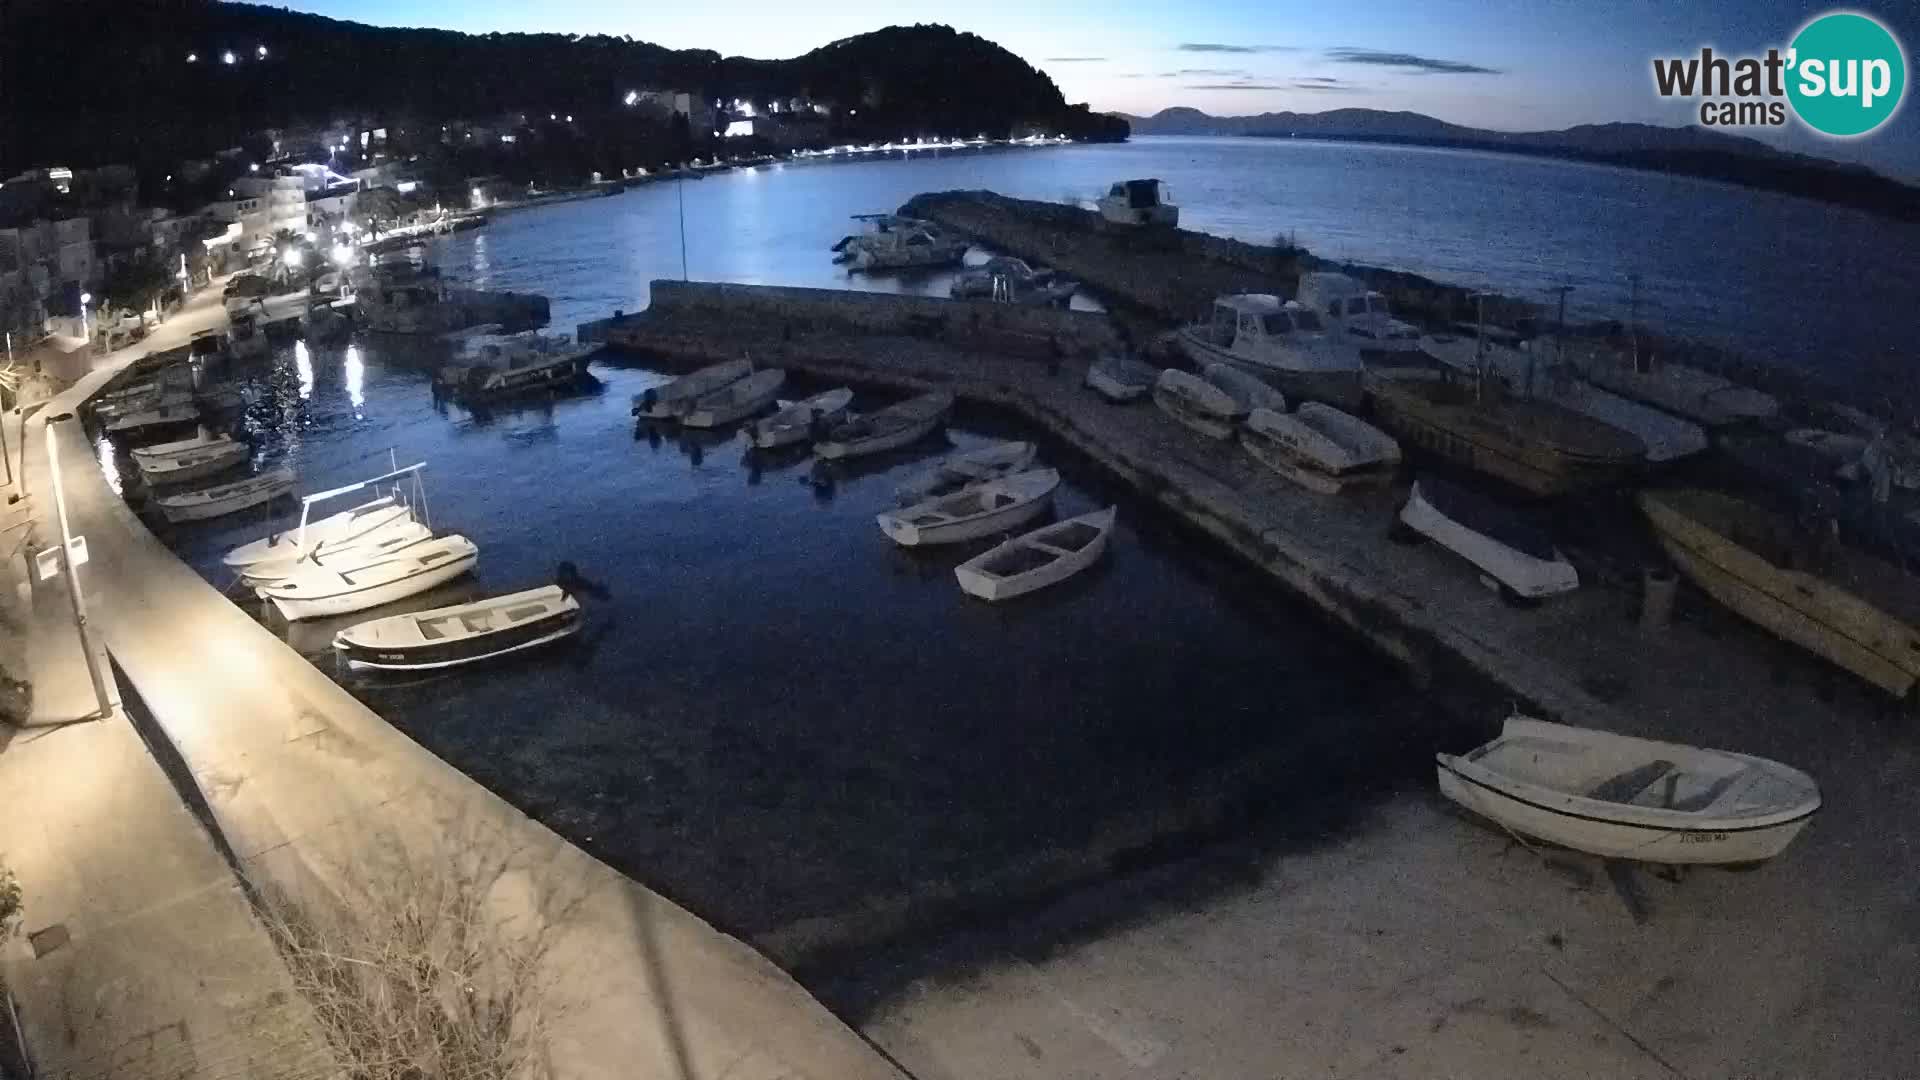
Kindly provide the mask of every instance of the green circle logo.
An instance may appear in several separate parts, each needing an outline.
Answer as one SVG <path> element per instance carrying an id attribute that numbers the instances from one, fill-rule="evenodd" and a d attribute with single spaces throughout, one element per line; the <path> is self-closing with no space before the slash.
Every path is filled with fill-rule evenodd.
<path id="1" fill-rule="evenodd" d="M 1787 94 L 1798 117 L 1814 129 L 1831 136 L 1848 137 L 1864 134 L 1880 126 L 1896 112 L 1904 95 L 1907 62 L 1898 41 L 1883 25 L 1868 16 L 1845 12 L 1820 16 L 1801 30 L 1790 45 Z"/>

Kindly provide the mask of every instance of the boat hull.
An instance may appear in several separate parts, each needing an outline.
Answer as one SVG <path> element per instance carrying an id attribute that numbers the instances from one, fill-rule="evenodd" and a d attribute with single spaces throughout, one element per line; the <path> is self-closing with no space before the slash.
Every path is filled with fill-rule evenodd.
<path id="1" fill-rule="evenodd" d="M 1348 411 L 1358 409 L 1363 397 L 1362 370 L 1355 355 L 1353 363 L 1289 367 L 1259 362 L 1213 344 L 1187 330 L 1182 330 L 1175 336 L 1180 348 L 1197 367 L 1218 363 L 1246 373 L 1277 389 L 1289 399 L 1320 401 Z"/>
<path id="2" fill-rule="evenodd" d="M 574 608 L 556 612 L 551 616 L 477 637 L 450 642 L 433 642 L 404 646 L 380 646 L 353 641 L 348 630 L 336 636 L 334 644 L 339 657 L 355 669 L 396 670 L 426 670 L 448 668 L 492 659 L 559 641 L 577 632 L 581 624 L 581 612 Z"/>
<path id="3" fill-rule="evenodd" d="M 852 394 L 845 391 L 836 391 L 797 403 L 791 416 L 783 412 L 749 427 L 746 432 L 750 445 L 762 449 L 773 449 L 805 442 L 812 438 L 817 426 L 840 424 L 847 416 Z M 814 402 L 820 402 L 823 407 L 814 407 Z"/>
<path id="4" fill-rule="evenodd" d="M 901 448 L 922 439 L 934 431 L 943 421 L 944 417 L 932 417 L 866 438 L 843 442 L 831 440 L 816 444 L 815 451 L 818 456 L 829 459 L 842 459 L 875 454 Z"/>
<path id="5" fill-rule="evenodd" d="M 1133 381 L 1115 374 L 1097 362 L 1089 369 L 1083 384 L 1109 401 L 1118 404 L 1125 404 L 1137 401 L 1152 393 L 1152 380 Z"/>
<path id="6" fill-rule="evenodd" d="M 1372 386 L 1373 414 L 1379 425 L 1400 439 L 1434 455 L 1502 481 L 1535 496 L 1552 497 L 1620 481 L 1645 455 L 1573 453 L 1545 443 L 1511 437 L 1500 425 L 1473 407 L 1435 403 L 1420 394 L 1418 382 L 1382 379 Z"/>
<path id="7" fill-rule="evenodd" d="M 293 621 L 304 619 L 349 614 L 410 597 L 452 580 L 470 571 L 477 561 L 477 549 L 459 557 L 420 570 L 406 576 L 361 589 L 319 596 L 297 598 L 269 595 L 268 599 L 286 620 Z"/>
<path id="8" fill-rule="evenodd" d="M 1252 431 L 1242 431 L 1240 437 L 1243 448 L 1253 457 L 1280 475 L 1315 493 L 1333 495 L 1353 488 L 1385 486 L 1390 483 L 1395 473 L 1393 466 L 1383 465 L 1340 471 L 1327 470 L 1321 461 L 1301 453 L 1284 443 Z"/>
<path id="9" fill-rule="evenodd" d="M 213 519 L 265 504 L 291 493 L 295 482 L 290 473 L 267 482 L 249 486 L 226 497 L 208 501 L 174 502 L 170 496 L 157 500 L 164 518 L 172 524 Z"/>
<path id="10" fill-rule="evenodd" d="M 997 602 L 1025 595 L 1059 583 L 1077 574 L 1099 560 L 1107 547 L 1111 536 L 1113 511 L 1109 510 L 1102 513 L 1069 520 L 1092 523 L 1090 519 L 1104 518 L 1104 523 L 1094 525 L 1100 531 L 1094 540 L 1078 550 L 1066 553 L 1032 572 L 1010 576 L 1001 576 L 983 572 L 978 568 L 990 563 L 997 556 L 1033 538 L 1034 534 L 1009 541 L 955 568 L 956 579 L 963 592 L 987 602 Z M 1060 526 L 1050 526 L 1035 533 L 1049 533 Z"/>
<path id="11" fill-rule="evenodd" d="M 211 476 L 246 462 L 250 451 L 244 444 L 233 443 L 189 453 L 195 459 L 185 464 L 171 467 L 177 459 L 135 460 L 136 466 L 142 477 L 148 484 L 157 486 L 182 483 Z"/>
<path id="12" fill-rule="evenodd" d="M 703 398 L 681 418 L 681 424 L 691 428 L 712 428 L 735 422 L 755 415 L 772 406 L 784 384 L 784 374 L 777 378 L 769 377 L 763 386 L 753 393 L 723 402 L 709 404 L 707 399 Z"/>
<path id="13" fill-rule="evenodd" d="M 1527 554 L 1452 519 L 1424 498 L 1417 484 L 1398 517 L 1402 523 L 1458 555 L 1512 591 L 1525 598 L 1538 599 L 1570 592 L 1578 588 L 1579 580 L 1577 570 L 1563 560 L 1546 560 Z"/>
<path id="14" fill-rule="evenodd" d="M 290 565 L 309 550 L 323 546 L 338 546 L 398 520 L 411 520 L 411 509 L 388 496 L 309 524 L 303 546 L 298 541 L 298 528 L 275 533 L 232 549 L 222 558 L 226 566 L 242 570 L 267 562 L 283 562 Z"/>
<path id="15" fill-rule="evenodd" d="M 903 546 L 926 546 L 955 543 L 991 536 L 1028 522 L 1043 513 L 1051 504 L 1051 493 L 1045 496 L 995 512 L 954 522 L 924 527 L 915 525 L 896 516 L 887 514 L 878 515 L 877 520 L 888 537 Z"/>

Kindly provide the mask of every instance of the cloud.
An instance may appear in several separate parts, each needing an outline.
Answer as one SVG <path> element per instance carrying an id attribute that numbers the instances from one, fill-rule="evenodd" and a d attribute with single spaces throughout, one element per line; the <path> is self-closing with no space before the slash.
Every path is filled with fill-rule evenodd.
<path id="1" fill-rule="evenodd" d="M 1503 74 L 1498 70 L 1466 63 L 1419 56 L 1414 54 L 1389 52 L 1366 49 L 1345 47 L 1327 50 L 1326 55 L 1329 59 L 1339 62 L 1398 68 L 1424 73 L 1479 74 Z"/>
<path id="2" fill-rule="evenodd" d="M 1108 58 L 1096 56 L 1063 56 L 1059 57 L 1047 57 L 1042 60 L 1046 63 L 1074 63 L 1105 62 Z"/>
<path id="3" fill-rule="evenodd" d="M 1352 85 L 1340 83 L 1336 80 L 1318 79 L 1298 80 L 1292 85 L 1291 89 L 1304 91 L 1340 93 L 1356 92 L 1360 88 Z"/>
<path id="4" fill-rule="evenodd" d="M 1196 77 L 1236 78 L 1248 78 L 1250 73 L 1243 69 L 1189 68 L 1162 73 L 1160 77 L 1167 78 Z"/>
<path id="5" fill-rule="evenodd" d="M 1239 45 L 1216 43 L 1182 43 L 1176 46 L 1177 51 L 1203 53 L 1248 54 L 1297 51 L 1292 47 L 1268 45 Z"/>
<path id="6" fill-rule="evenodd" d="M 1296 81 L 1331 84 L 1336 84 L 1342 81 L 1334 77 L 1318 76 L 1302 76 Z"/>
<path id="7" fill-rule="evenodd" d="M 1246 81 L 1215 84 L 1189 84 L 1182 88 L 1190 90 L 1213 91 L 1237 91 L 1241 90 L 1256 91 L 1264 90 L 1269 91 L 1290 89 L 1286 84 L 1258 83 Z"/>

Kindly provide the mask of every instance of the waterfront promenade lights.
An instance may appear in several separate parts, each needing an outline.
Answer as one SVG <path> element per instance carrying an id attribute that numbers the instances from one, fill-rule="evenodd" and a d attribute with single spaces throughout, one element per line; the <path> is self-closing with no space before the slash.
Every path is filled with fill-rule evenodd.
<path id="1" fill-rule="evenodd" d="M 198 59 L 197 53 L 190 53 L 186 57 L 186 63 L 195 63 Z"/>
<path id="2" fill-rule="evenodd" d="M 80 298 L 83 336 L 90 338 L 90 327 L 88 315 L 88 306 L 93 299 L 90 293 L 82 291 Z"/>
<path id="3" fill-rule="evenodd" d="M 232 65 L 236 63 L 236 56 L 232 51 L 228 50 L 223 52 L 222 57 L 223 64 Z"/>
<path id="4" fill-rule="evenodd" d="M 268 56 L 268 50 L 263 44 L 256 47 L 256 56 L 263 59 Z"/>
<path id="5" fill-rule="evenodd" d="M 630 107 L 636 104 L 639 96 L 637 90 L 630 90 L 624 95 L 623 102 L 625 105 Z"/>
<path id="6" fill-rule="evenodd" d="M 332 252 L 332 260 L 336 265 L 344 268 L 352 262 L 353 250 L 345 244 L 336 244 Z"/>

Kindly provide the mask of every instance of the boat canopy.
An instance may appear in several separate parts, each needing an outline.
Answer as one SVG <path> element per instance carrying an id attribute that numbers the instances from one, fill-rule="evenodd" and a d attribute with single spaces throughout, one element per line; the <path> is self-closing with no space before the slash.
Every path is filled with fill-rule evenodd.
<path id="1" fill-rule="evenodd" d="M 1130 209 L 1144 209 L 1159 205 L 1162 201 L 1162 181 L 1156 178 L 1147 178 L 1124 181 L 1114 185 L 1110 192 L 1111 197 L 1125 196 Z"/>

